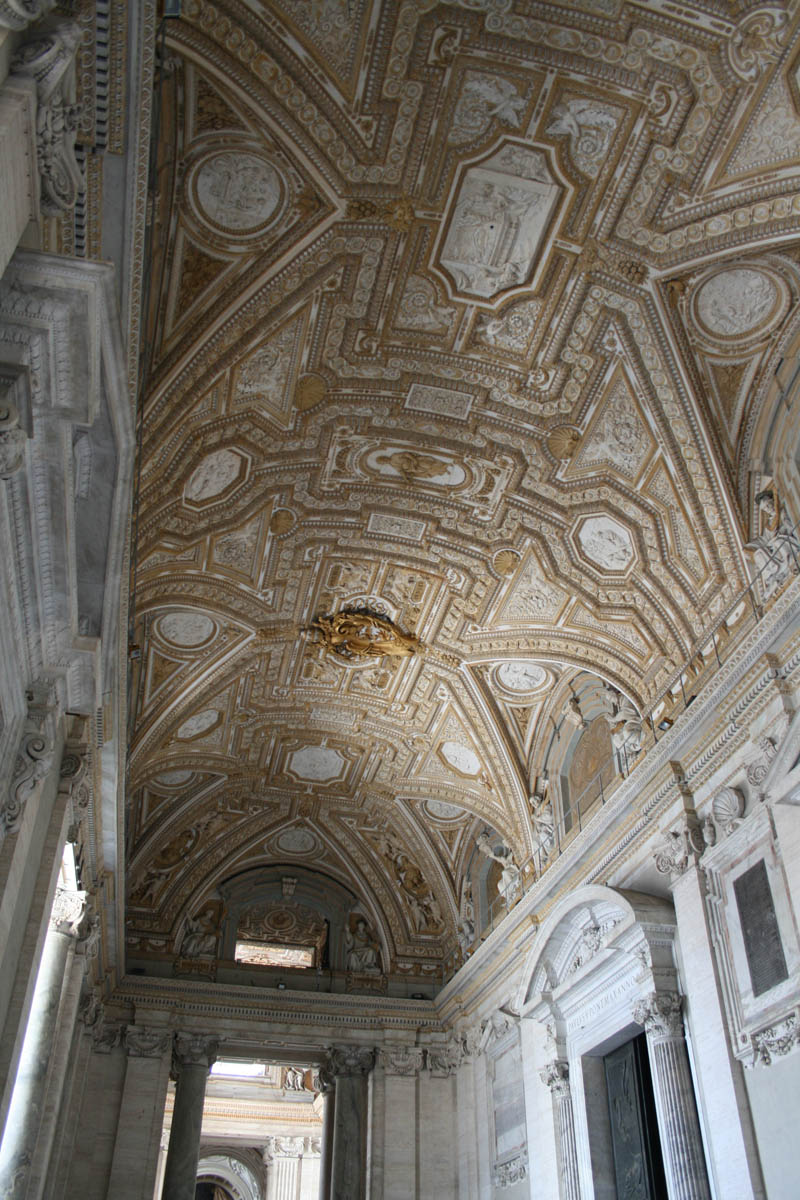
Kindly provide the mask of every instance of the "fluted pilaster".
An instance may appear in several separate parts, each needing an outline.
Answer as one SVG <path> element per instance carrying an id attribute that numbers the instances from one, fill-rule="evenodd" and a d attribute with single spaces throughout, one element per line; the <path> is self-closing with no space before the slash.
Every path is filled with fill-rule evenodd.
<path id="1" fill-rule="evenodd" d="M 575 1132 L 573 1108 L 568 1065 L 565 1060 L 557 1059 L 547 1065 L 541 1072 L 541 1077 L 550 1089 L 555 1107 L 562 1200 L 580 1200 L 577 1147 Z"/>

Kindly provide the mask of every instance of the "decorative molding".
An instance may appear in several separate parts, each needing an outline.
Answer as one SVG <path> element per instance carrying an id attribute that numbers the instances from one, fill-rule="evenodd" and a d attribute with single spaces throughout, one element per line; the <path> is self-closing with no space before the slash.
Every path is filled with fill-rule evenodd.
<path id="1" fill-rule="evenodd" d="M 752 1043 L 754 1058 L 753 1065 L 759 1064 L 769 1066 L 775 1058 L 782 1057 L 788 1054 L 800 1044 L 800 1008 L 797 1008 L 769 1026 L 752 1035 Z"/>

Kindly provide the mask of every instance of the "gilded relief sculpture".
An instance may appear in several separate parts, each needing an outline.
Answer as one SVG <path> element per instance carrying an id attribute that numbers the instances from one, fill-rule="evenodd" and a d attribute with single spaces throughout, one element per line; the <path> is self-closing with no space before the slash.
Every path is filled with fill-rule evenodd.
<path id="1" fill-rule="evenodd" d="M 420 647 L 419 639 L 413 634 L 403 632 L 390 619 L 367 609 L 344 609 L 332 615 L 318 617 L 311 623 L 311 629 L 320 632 L 326 649 L 339 657 L 350 661 L 374 657 L 406 657 L 415 653 Z"/>

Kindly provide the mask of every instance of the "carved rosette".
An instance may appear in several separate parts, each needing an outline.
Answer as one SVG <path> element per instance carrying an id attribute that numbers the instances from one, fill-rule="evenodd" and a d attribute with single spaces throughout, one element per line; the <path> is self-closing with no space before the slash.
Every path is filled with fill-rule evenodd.
<path id="1" fill-rule="evenodd" d="M 545 1084 L 556 1098 L 565 1098 L 570 1095 L 569 1068 L 568 1063 L 562 1059 L 555 1059 L 546 1065 L 540 1072 L 540 1077 Z"/>
<path id="2" fill-rule="evenodd" d="M 659 992 L 640 999 L 634 1006 L 632 1015 L 635 1022 L 643 1026 L 648 1036 L 657 1040 L 684 1038 L 684 1028 L 682 1014 L 683 998 L 676 992 Z"/>
<path id="3" fill-rule="evenodd" d="M 180 1032 L 175 1035 L 173 1051 L 173 1073 L 177 1075 L 182 1067 L 195 1066 L 203 1066 L 209 1071 L 216 1059 L 218 1047 L 218 1039 L 204 1035 L 186 1032 Z"/>
<path id="4" fill-rule="evenodd" d="M 129 1025 L 124 1031 L 123 1044 L 127 1052 L 131 1057 L 158 1058 L 165 1054 L 170 1047 L 173 1034 L 169 1031 L 148 1028 L 141 1026 Z"/>
<path id="5" fill-rule="evenodd" d="M 401 1045 L 383 1047 L 378 1053 L 378 1063 L 388 1075 L 408 1076 L 412 1077 L 418 1075 L 423 1067 L 425 1054 L 423 1048 Z"/>
<path id="6" fill-rule="evenodd" d="M 328 1074 L 335 1078 L 341 1076 L 367 1076 L 375 1064 L 375 1053 L 373 1049 L 364 1047 L 332 1047 L 328 1053 Z"/>

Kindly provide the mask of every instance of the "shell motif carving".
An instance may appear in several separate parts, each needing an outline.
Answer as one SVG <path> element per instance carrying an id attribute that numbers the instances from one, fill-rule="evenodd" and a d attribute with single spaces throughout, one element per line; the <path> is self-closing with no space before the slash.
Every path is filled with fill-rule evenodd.
<path id="1" fill-rule="evenodd" d="M 728 836 L 740 825 L 743 816 L 745 803 L 744 796 L 740 790 L 732 787 L 723 787 L 715 795 L 712 801 L 712 810 L 715 821 L 724 835 Z"/>

